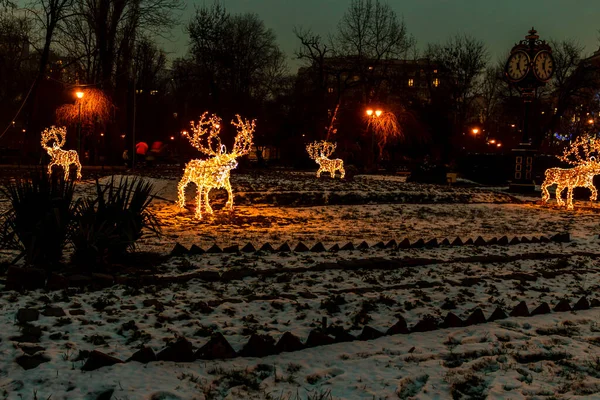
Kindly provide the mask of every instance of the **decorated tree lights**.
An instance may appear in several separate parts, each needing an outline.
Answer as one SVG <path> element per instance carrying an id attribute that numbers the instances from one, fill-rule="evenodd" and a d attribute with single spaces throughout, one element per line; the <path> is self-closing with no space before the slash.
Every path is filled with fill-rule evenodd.
<path id="1" fill-rule="evenodd" d="M 545 171 L 545 179 L 541 186 L 542 192 L 542 200 L 545 204 L 550 198 L 548 187 L 554 184 L 557 184 L 556 193 L 556 197 L 559 207 L 565 205 L 565 203 L 562 198 L 562 193 L 565 188 L 568 188 L 566 204 L 567 209 L 573 209 L 573 189 L 576 187 L 585 187 L 591 190 L 590 200 L 593 201 L 597 199 L 598 193 L 593 183 L 594 176 L 600 174 L 600 162 L 596 161 L 600 150 L 600 142 L 587 137 L 579 137 L 565 150 L 562 156 L 557 156 L 561 160 L 576 167 L 568 169 L 560 168 L 551 168 Z M 596 156 L 592 155 L 595 152 Z"/>
<path id="2" fill-rule="evenodd" d="M 209 115 L 206 111 L 200 118 L 198 123 L 191 122 L 191 134 L 186 136 L 196 149 L 210 157 L 205 160 L 195 159 L 186 164 L 184 174 L 178 185 L 178 204 L 181 208 L 185 208 L 185 189 L 191 181 L 197 185 L 197 195 L 196 199 L 197 205 L 195 217 L 202 220 L 202 207 L 204 206 L 206 212 L 212 215 L 213 211 L 210 206 L 208 196 L 211 189 L 216 188 L 225 188 L 228 193 L 228 200 L 224 208 L 233 210 L 233 195 L 230 182 L 230 171 L 238 166 L 236 159 L 246 154 L 251 150 L 253 135 L 255 128 L 255 121 L 244 120 L 236 114 L 237 121 L 232 120 L 231 124 L 237 128 L 237 134 L 235 138 L 233 149 L 231 153 L 227 153 L 225 147 L 218 136 L 221 129 L 221 119 L 215 115 Z"/>
<path id="3" fill-rule="evenodd" d="M 44 130 L 41 135 L 41 144 L 51 158 L 51 160 L 48 166 L 48 173 L 51 174 L 52 167 L 56 165 L 62 167 L 64 172 L 64 179 L 69 180 L 70 166 L 74 164 L 76 168 L 77 179 L 82 179 L 81 171 L 82 167 L 80 163 L 77 151 L 73 150 L 63 150 L 62 148 L 66 141 L 66 127 L 58 127 L 52 126 Z M 53 141 L 52 145 L 49 143 Z"/>
<path id="4" fill-rule="evenodd" d="M 317 178 L 319 178 L 322 172 L 329 172 L 332 178 L 335 178 L 335 173 L 339 170 L 342 179 L 345 177 L 345 171 L 343 165 L 343 160 L 339 159 L 331 159 L 327 158 L 336 150 L 336 144 L 326 141 L 317 141 L 307 145 L 306 148 L 310 158 L 314 160 L 319 166 L 319 168 L 316 174 Z"/>

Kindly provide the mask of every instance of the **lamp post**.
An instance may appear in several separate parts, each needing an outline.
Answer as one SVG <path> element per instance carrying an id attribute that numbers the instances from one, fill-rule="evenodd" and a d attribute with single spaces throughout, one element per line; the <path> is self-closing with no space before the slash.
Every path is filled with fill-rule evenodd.
<path id="1" fill-rule="evenodd" d="M 366 115 L 371 119 L 379 118 L 382 114 L 384 112 L 380 109 L 378 109 L 374 110 L 370 108 L 369 107 L 366 111 Z M 371 138 L 371 146 L 370 157 L 373 157 L 373 164 L 375 164 L 374 148 L 375 136 L 375 131 L 371 129 L 372 133 Z M 370 126 L 373 120 L 369 120 L 368 126 Z"/>
<path id="2" fill-rule="evenodd" d="M 554 61 L 551 47 L 544 40 L 540 40 L 536 30 L 532 27 L 527 36 L 513 47 L 505 66 L 505 78 L 520 91 L 524 103 L 523 126 L 523 137 L 519 147 L 513 149 L 514 159 L 514 169 L 510 183 L 510 191 L 533 192 L 535 187 L 533 164 L 534 156 L 537 151 L 536 148 L 539 144 L 539 130 L 532 132 L 533 127 L 530 118 L 532 103 L 534 102 L 537 89 L 545 85 L 552 77 L 554 73 Z M 539 123 L 534 125 L 539 128 Z"/>
<path id="3" fill-rule="evenodd" d="M 82 125 L 81 118 L 81 100 L 84 96 L 84 92 L 80 90 L 79 89 L 76 93 L 76 97 L 80 100 L 78 100 L 78 154 L 82 155 L 81 154 L 81 129 Z"/>

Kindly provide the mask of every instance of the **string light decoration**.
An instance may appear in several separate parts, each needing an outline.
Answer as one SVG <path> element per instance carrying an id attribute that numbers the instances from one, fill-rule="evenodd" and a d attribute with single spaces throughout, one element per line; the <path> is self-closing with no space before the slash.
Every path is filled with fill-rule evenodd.
<path id="1" fill-rule="evenodd" d="M 198 123 L 191 122 L 191 133 L 186 136 L 192 145 L 201 152 L 210 157 L 206 160 L 196 159 L 192 160 L 186 164 L 183 176 L 178 185 L 178 204 L 181 208 L 185 208 L 185 189 L 190 182 L 195 183 L 197 187 L 196 208 L 195 218 L 202 219 L 202 207 L 209 214 L 214 213 L 209 203 L 209 191 L 214 188 L 225 188 L 228 193 L 228 199 L 225 208 L 229 210 L 233 210 L 233 202 L 234 198 L 230 182 L 230 171 L 238 166 L 237 158 L 249 153 L 252 146 L 253 135 L 255 128 L 255 120 L 250 121 L 242 119 L 239 115 L 236 115 L 237 121 L 232 119 L 231 124 L 237 128 L 237 134 L 235 138 L 233 149 L 231 153 L 227 153 L 225 147 L 221 142 L 219 135 L 221 128 L 221 119 L 215 115 L 210 115 L 206 112 L 201 115 Z"/>
<path id="2" fill-rule="evenodd" d="M 51 158 L 51 160 L 48 166 L 48 174 L 51 174 L 52 167 L 56 165 L 62 167 L 64 171 L 64 179 L 69 180 L 70 165 L 75 165 L 78 180 L 82 178 L 81 172 L 82 166 L 80 163 L 77 151 L 73 150 L 64 150 L 61 148 L 65 145 L 66 139 L 66 127 L 58 127 L 52 126 L 44 130 L 41 135 L 41 144 Z M 49 143 L 53 141 L 52 145 Z"/>
<path id="3" fill-rule="evenodd" d="M 93 88 L 82 89 L 84 94 L 81 98 L 77 98 L 74 104 L 65 104 L 59 107 L 56 111 L 56 119 L 59 124 L 70 125 L 78 123 L 80 117 L 83 125 L 93 125 L 96 121 L 105 122 L 109 120 L 113 106 L 108 97 L 101 90 Z"/>
<path id="4" fill-rule="evenodd" d="M 377 139 L 377 143 L 379 152 L 379 155 L 383 154 L 383 150 L 387 144 L 393 141 L 402 140 L 404 137 L 404 133 L 398 120 L 395 113 L 388 111 L 383 111 L 377 110 L 374 115 L 367 112 L 368 118 L 368 124 L 367 128 L 371 128 Z"/>
<path id="5" fill-rule="evenodd" d="M 590 189 L 591 193 L 590 200 L 593 201 L 597 199 L 598 193 L 593 183 L 594 176 L 600 174 L 600 165 L 593 153 L 599 154 L 600 150 L 600 142 L 588 137 L 581 136 L 574 141 L 569 147 L 565 149 L 562 156 L 557 156 L 560 160 L 576 167 L 568 169 L 562 168 L 549 168 L 545 173 L 545 179 L 541 186 L 542 192 L 542 201 L 545 203 L 550 199 L 549 186 L 556 184 L 556 197 L 558 206 L 564 206 L 565 203 L 562 198 L 562 193 L 565 188 L 568 189 L 566 205 L 569 210 L 573 208 L 573 189 L 576 187 L 584 187 Z"/>
<path id="6" fill-rule="evenodd" d="M 307 145 L 306 148 L 310 158 L 314 160 L 319 166 L 319 168 L 316 174 L 317 178 L 319 178 L 322 172 L 329 172 L 332 178 L 335 178 L 335 173 L 339 170 L 342 179 L 345 177 L 345 172 L 342 159 L 331 159 L 327 158 L 336 150 L 336 144 L 326 141 L 316 141 Z"/>

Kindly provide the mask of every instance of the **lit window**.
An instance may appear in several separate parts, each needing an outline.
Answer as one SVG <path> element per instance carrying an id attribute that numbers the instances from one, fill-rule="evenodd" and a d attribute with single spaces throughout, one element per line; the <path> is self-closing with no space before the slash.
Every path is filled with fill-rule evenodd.
<path id="1" fill-rule="evenodd" d="M 415 79 L 412 78 L 408 79 L 408 85 L 409 87 L 413 87 L 414 85 L 414 80 Z"/>
<path id="2" fill-rule="evenodd" d="M 159 92 L 156 90 L 151 90 L 150 93 L 151 95 L 155 95 Z"/>
<path id="3" fill-rule="evenodd" d="M 329 87 L 328 89 L 328 93 L 333 93 L 334 91 L 333 87 Z"/>
<path id="4" fill-rule="evenodd" d="M 440 79 L 436 78 L 433 81 L 433 85 L 434 87 L 438 87 L 439 85 L 439 80 Z"/>
<path id="5" fill-rule="evenodd" d="M 433 71 L 434 74 L 437 74 L 438 72 L 437 68 L 436 70 L 435 68 Z"/>

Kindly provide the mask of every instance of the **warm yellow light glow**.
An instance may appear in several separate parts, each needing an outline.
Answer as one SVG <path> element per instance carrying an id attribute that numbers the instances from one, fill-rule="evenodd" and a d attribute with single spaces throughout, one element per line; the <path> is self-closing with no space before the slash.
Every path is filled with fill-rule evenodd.
<path id="1" fill-rule="evenodd" d="M 77 98 L 82 99 L 84 96 L 84 92 L 82 91 L 78 91 L 75 93 Z"/>
<path id="2" fill-rule="evenodd" d="M 556 194 L 557 203 L 560 206 L 566 205 L 561 196 L 564 189 L 567 188 L 567 209 L 573 209 L 573 189 L 576 187 L 585 187 L 591 190 L 590 200 L 596 200 L 598 194 L 593 182 L 594 176 L 600 174 L 600 164 L 592 154 L 600 152 L 600 142 L 597 142 L 593 139 L 585 137 L 579 137 L 564 151 L 563 155 L 557 157 L 561 160 L 575 166 L 576 167 L 570 169 L 558 168 L 551 168 L 545 171 L 545 179 L 541 186 L 542 192 L 542 202 L 547 202 L 550 198 L 548 187 L 557 183 Z"/>
<path id="3" fill-rule="evenodd" d="M 345 176 L 345 171 L 343 167 L 343 160 L 339 159 L 330 159 L 328 158 L 335 150 L 337 144 L 326 141 L 316 141 L 307 145 L 306 148 L 310 158 L 314 160 L 319 166 L 316 176 L 319 178 L 322 172 L 329 172 L 332 178 L 335 178 L 335 172 L 339 170 L 342 180 Z"/>
<path id="4" fill-rule="evenodd" d="M 216 188 L 225 188 L 228 193 L 228 200 L 224 208 L 233 210 L 233 195 L 230 183 L 230 171 L 238 166 L 236 159 L 248 153 L 252 146 L 253 135 L 255 128 L 255 121 L 244 120 L 236 114 L 237 121 L 233 120 L 231 122 L 237 129 L 237 134 L 235 138 L 233 149 L 231 153 L 226 153 L 226 149 L 219 137 L 221 119 L 215 115 L 209 115 L 206 111 L 200 118 L 198 123 L 191 122 L 191 127 L 192 134 L 186 136 L 194 148 L 211 157 L 205 160 L 195 159 L 187 163 L 181 180 L 178 185 L 178 204 L 181 208 L 185 207 L 185 189 L 191 181 L 197 185 L 197 195 L 196 200 L 197 206 L 195 215 L 196 219 L 202 219 L 202 207 L 204 206 L 206 212 L 212 215 L 213 211 L 210 206 L 208 196 L 211 189 Z"/>
<path id="5" fill-rule="evenodd" d="M 372 116 L 374 111 L 372 109 L 368 109 L 367 108 L 366 113 L 368 116 Z"/>
<path id="6" fill-rule="evenodd" d="M 43 130 L 41 137 L 41 144 L 50 156 L 51 160 L 48 166 L 48 173 L 51 174 L 52 167 L 55 165 L 62 167 L 64 171 L 64 179 L 68 181 L 69 177 L 70 164 L 74 164 L 76 166 L 77 174 L 77 179 L 81 179 L 81 171 L 82 167 L 79 161 L 78 153 L 74 150 L 62 150 L 66 140 L 66 127 L 58 127 L 52 126 Z M 51 147 L 49 145 L 52 140 L 54 142 Z"/>
<path id="7" fill-rule="evenodd" d="M 376 110 L 375 113 L 376 117 L 380 117 L 383 112 L 382 110 Z"/>
<path id="8" fill-rule="evenodd" d="M 479 129 L 477 128 L 473 128 L 472 131 L 473 134 L 476 135 L 479 133 Z"/>
<path id="9" fill-rule="evenodd" d="M 494 144 L 496 143 L 496 140 L 492 139 L 489 141 L 489 143 Z"/>
<path id="10" fill-rule="evenodd" d="M 172 136 L 171 135 L 170 140 L 174 140 L 175 138 L 176 137 Z"/>
<path id="11" fill-rule="evenodd" d="M 501 143 L 497 143 L 497 147 L 501 147 L 503 145 Z"/>
<path id="12" fill-rule="evenodd" d="M 593 124 L 594 122 L 594 120 L 593 119 L 589 119 L 588 122 L 589 124 Z"/>

